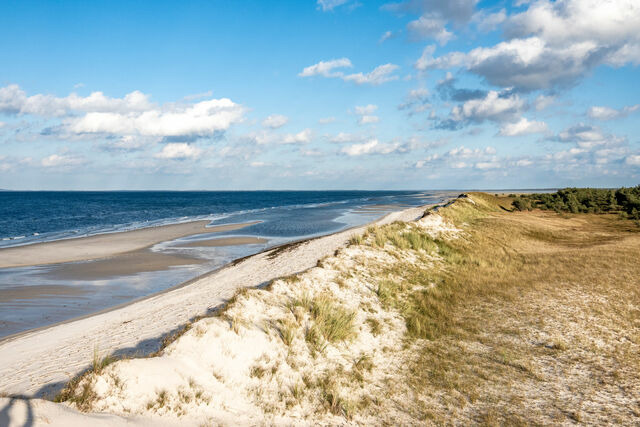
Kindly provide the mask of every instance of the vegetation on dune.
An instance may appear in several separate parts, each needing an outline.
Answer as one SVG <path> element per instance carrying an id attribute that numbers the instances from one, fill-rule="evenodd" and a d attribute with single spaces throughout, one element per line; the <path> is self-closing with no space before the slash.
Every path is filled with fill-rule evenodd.
<path id="1" fill-rule="evenodd" d="M 536 208 L 552 210 L 559 212 L 582 213 L 619 213 L 622 217 L 636 220 L 640 220 L 640 185 L 635 187 L 615 189 L 571 188 L 560 190 L 554 193 L 525 194 L 515 198 L 513 202 L 514 208 L 520 211 L 529 210 Z"/>

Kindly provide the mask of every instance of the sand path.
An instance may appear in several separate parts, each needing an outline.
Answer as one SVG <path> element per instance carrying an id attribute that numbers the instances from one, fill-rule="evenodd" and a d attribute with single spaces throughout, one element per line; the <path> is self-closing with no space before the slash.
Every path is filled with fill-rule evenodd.
<path id="1" fill-rule="evenodd" d="M 366 225 L 341 232 L 258 254 L 196 279 L 190 283 L 107 312 L 34 331 L 0 342 L 0 392 L 33 396 L 50 396 L 58 391 L 64 383 L 90 365 L 95 349 L 99 350 L 100 354 L 144 354 L 157 350 L 162 337 L 197 315 L 204 314 L 228 300 L 238 288 L 259 286 L 275 278 L 299 272 L 314 266 L 318 259 L 331 254 L 346 243 L 351 236 L 364 230 Z M 418 207 L 392 213 L 379 220 L 378 225 L 398 221 L 412 221 L 421 216 L 426 207 Z"/>

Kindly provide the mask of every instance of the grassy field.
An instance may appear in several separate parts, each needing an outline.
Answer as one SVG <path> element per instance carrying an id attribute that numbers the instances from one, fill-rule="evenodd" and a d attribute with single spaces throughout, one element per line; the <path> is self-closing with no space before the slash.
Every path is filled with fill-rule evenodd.
<path id="1" fill-rule="evenodd" d="M 431 277 L 425 278 L 408 266 L 394 266 L 408 281 L 423 280 L 437 285 L 427 290 L 396 296 L 406 316 L 409 333 L 427 339 L 411 341 L 416 351 L 406 375 L 416 399 L 406 407 L 416 418 L 442 422 L 477 422 L 491 424 L 541 424 L 573 422 L 630 424 L 640 421 L 640 229 L 630 221 L 620 220 L 617 215 L 569 214 L 560 215 L 548 211 L 506 212 L 502 207 L 510 209 L 512 199 L 477 194 L 472 196 L 477 204 L 456 204 L 440 212 L 467 232 L 465 237 L 449 241 L 443 268 L 431 270 Z"/>

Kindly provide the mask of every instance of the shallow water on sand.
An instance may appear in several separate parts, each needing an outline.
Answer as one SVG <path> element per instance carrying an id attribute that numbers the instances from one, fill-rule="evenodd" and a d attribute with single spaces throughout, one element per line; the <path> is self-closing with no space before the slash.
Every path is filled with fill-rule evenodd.
<path id="1" fill-rule="evenodd" d="M 196 235 L 154 245 L 150 250 L 141 250 L 100 260 L 27 267 L 0 269 L 0 338 L 31 329 L 89 314 L 159 292 L 211 271 L 241 257 L 257 253 L 268 248 L 296 240 L 327 234 L 373 221 L 390 212 L 408 207 L 438 202 L 452 194 L 443 192 L 339 192 L 329 192 L 324 198 L 320 192 L 309 193 L 305 198 L 296 192 L 291 192 L 296 194 L 280 198 L 282 205 L 232 211 L 227 207 L 206 215 L 191 215 L 189 219 L 211 218 L 211 225 L 259 221 L 239 230 Z M 91 234 L 91 230 L 108 231 L 129 229 L 145 222 L 131 222 L 123 226 L 114 224 L 126 215 L 119 211 L 113 218 L 101 217 L 100 221 L 108 226 L 83 226 L 82 233 L 73 233 L 75 238 L 80 234 Z M 200 212 L 202 201 L 198 200 L 190 210 L 183 207 L 166 218 L 155 218 L 164 208 L 154 211 L 149 207 L 149 218 L 155 223 L 169 223 L 176 220 L 175 213 Z M 60 228 L 44 233 L 47 241 L 57 237 L 69 237 L 69 231 Z M 261 194 L 270 192 L 255 192 L 261 204 L 274 203 L 274 196 Z M 179 193 L 180 200 L 185 204 L 190 199 Z M 140 205 L 145 204 L 138 201 L 135 216 L 140 215 Z M 128 193 L 125 197 L 135 199 L 136 193 Z M 146 204 L 148 194 L 141 193 Z M 32 230 L 21 229 L 24 235 Z M 163 201 L 167 199 L 167 194 L 161 194 Z M 30 221 L 23 221 L 22 227 Z M 85 215 L 80 211 L 76 216 Z M 221 241 L 211 239 L 229 239 Z M 229 199 L 228 193 L 223 197 Z"/>

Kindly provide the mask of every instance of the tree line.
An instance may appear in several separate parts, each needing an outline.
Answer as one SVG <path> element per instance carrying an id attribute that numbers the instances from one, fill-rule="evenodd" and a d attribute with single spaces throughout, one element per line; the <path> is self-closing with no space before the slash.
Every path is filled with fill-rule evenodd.
<path id="1" fill-rule="evenodd" d="M 513 203 L 514 208 L 519 211 L 530 210 L 535 208 L 553 210 L 557 212 L 586 213 L 618 213 L 622 217 L 636 220 L 640 220 L 640 185 L 634 187 L 614 189 L 580 188 L 566 188 L 553 193 L 538 193 L 515 196 Z"/>

